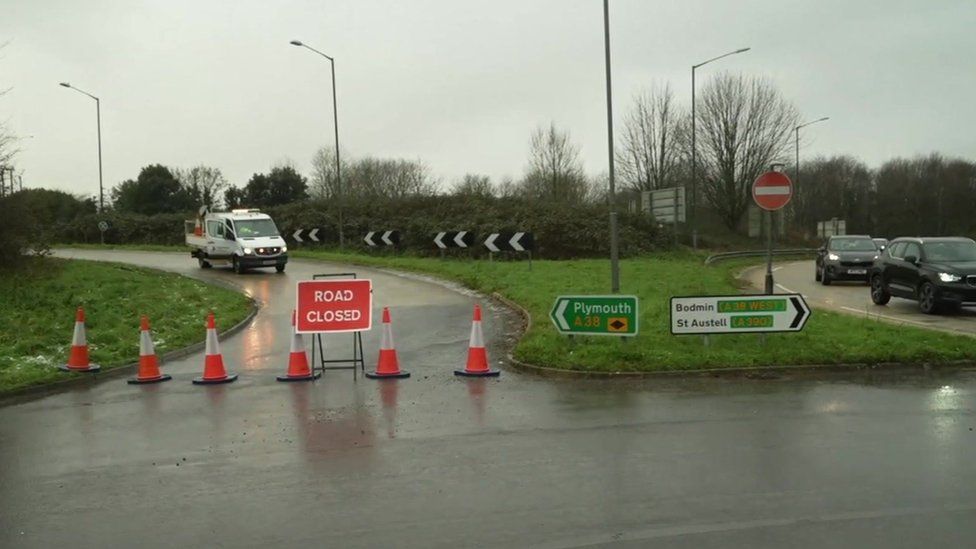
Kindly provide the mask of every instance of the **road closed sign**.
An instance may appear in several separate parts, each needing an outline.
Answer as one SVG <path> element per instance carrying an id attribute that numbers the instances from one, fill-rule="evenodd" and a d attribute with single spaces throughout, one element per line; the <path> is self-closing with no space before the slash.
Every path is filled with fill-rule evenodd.
<path id="1" fill-rule="evenodd" d="M 297 333 L 336 333 L 362 331 L 371 329 L 372 291 L 371 281 L 366 279 L 312 280 L 298 282 L 296 308 L 297 312 L 296 329 Z"/>

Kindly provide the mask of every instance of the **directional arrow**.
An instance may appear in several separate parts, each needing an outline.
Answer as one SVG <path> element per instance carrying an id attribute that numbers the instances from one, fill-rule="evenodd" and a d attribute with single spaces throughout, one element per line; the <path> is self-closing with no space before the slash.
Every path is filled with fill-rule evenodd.
<path id="1" fill-rule="evenodd" d="M 293 240 L 300 243 L 304 241 L 303 240 L 300 235 L 303 230 L 304 229 L 297 229 L 293 234 Z"/>
<path id="2" fill-rule="evenodd" d="M 394 245 L 394 242 L 390 240 L 390 237 L 394 231 L 387 231 L 385 232 L 384 232 L 381 238 L 383 242 L 387 244 L 388 245 Z"/>
<path id="3" fill-rule="evenodd" d="M 569 303 L 568 299 L 560 298 L 559 302 L 553 316 L 560 329 L 568 331 L 570 327 L 564 315 L 566 309 Z"/>
<path id="4" fill-rule="evenodd" d="M 435 245 L 439 248 L 444 249 L 448 247 L 443 241 L 443 239 L 447 233 L 445 232 L 439 232 L 436 236 L 434 240 Z"/>
<path id="5" fill-rule="evenodd" d="M 314 228 L 309 232 L 308 236 L 311 240 L 315 242 L 319 242 L 319 238 L 318 240 L 317 235 L 319 228 Z"/>
<path id="6" fill-rule="evenodd" d="M 373 237 L 375 233 L 375 231 L 369 231 L 364 238 L 365 243 L 369 246 L 372 247 L 376 246 L 376 244 L 373 240 Z"/>
<path id="7" fill-rule="evenodd" d="M 499 233 L 491 233 L 484 243 L 485 246 L 492 252 L 498 252 L 501 250 L 495 244 L 495 240 L 500 236 Z"/>
<path id="8" fill-rule="evenodd" d="M 790 300 L 797 312 L 797 313 L 790 325 L 790 328 L 798 330 L 802 329 L 810 315 L 810 309 L 800 297 L 795 296 L 790 298 Z"/>
<path id="9" fill-rule="evenodd" d="M 517 232 L 509 241 L 509 245 L 516 251 L 526 251 L 521 245 L 519 241 L 525 233 L 523 232 Z"/>
<path id="10" fill-rule="evenodd" d="M 459 231 L 453 240 L 457 245 L 458 247 L 465 248 L 467 247 L 467 243 L 463 240 L 468 231 Z"/>

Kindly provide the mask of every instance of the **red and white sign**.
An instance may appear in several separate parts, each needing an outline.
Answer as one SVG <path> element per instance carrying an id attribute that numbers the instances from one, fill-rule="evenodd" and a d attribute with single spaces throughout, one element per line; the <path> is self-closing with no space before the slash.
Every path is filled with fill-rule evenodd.
<path id="1" fill-rule="evenodd" d="M 297 282 L 297 308 L 296 329 L 297 333 L 337 333 L 369 330 L 371 326 L 372 296 L 371 280 L 365 279 L 311 280 Z"/>
<path id="2" fill-rule="evenodd" d="M 793 190 L 791 181 L 784 173 L 775 171 L 769 171 L 759 176 L 755 181 L 752 188 L 752 193 L 754 201 L 760 208 L 771 211 L 779 210 L 787 204 L 792 198 Z"/>

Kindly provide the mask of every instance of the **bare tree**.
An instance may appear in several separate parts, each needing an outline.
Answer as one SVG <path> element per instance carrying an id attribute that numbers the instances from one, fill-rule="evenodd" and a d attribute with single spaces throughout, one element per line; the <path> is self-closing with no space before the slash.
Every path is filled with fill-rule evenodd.
<path id="1" fill-rule="evenodd" d="M 344 194 L 348 196 L 396 198 L 420 195 L 431 195 L 436 193 L 437 183 L 431 175 L 429 167 L 420 160 L 412 161 L 400 159 L 381 159 L 367 157 L 352 162 L 343 180 Z"/>
<path id="2" fill-rule="evenodd" d="M 668 83 L 662 87 L 654 86 L 635 96 L 633 106 L 623 125 L 622 147 L 616 154 L 616 160 L 622 182 L 638 191 L 654 190 L 677 185 L 677 174 L 681 160 L 681 148 L 679 138 L 680 114 L 675 104 L 673 91 Z"/>
<path id="3" fill-rule="evenodd" d="M 530 155 L 528 169 L 522 184 L 524 193 L 531 197 L 548 199 L 555 201 L 580 202 L 585 198 L 587 181 L 583 171 L 578 148 L 570 142 L 569 133 L 560 131 L 552 122 L 548 129 L 538 128 L 533 132 L 530 143 Z"/>
<path id="4" fill-rule="evenodd" d="M 473 174 L 466 174 L 461 180 L 455 183 L 452 189 L 451 194 L 459 196 L 474 196 L 489 197 L 495 195 L 495 189 L 489 176 Z"/>
<path id="5" fill-rule="evenodd" d="M 332 146 L 320 148 L 312 158 L 312 173 L 310 179 L 310 194 L 313 198 L 326 199 L 338 196 L 338 179 L 336 171 L 335 150 Z M 340 168 L 344 173 L 348 171 L 348 166 L 343 157 Z"/>
<path id="6" fill-rule="evenodd" d="M 177 168 L 172 170 L 173 174 L 190 196 L 200 205 L 206 205 L 212 209 L 220 207 L 220 194 L 230 185 L 219 168 L 199 165 L 188 169 Z"/>
<path id="7" fill-rule="evenodd" d="M 0 166 L 6 166 L 19 151 L 17 144 L 19 140 L 17 136 L 11 131 L 4 120 L 0 120 Z M 0 88 L 0 97 L 4 96 L 12 89 L 8 87 L 6 88 Z M 0 50 L 4 49 L 8 43 L 0 43 Z"/>
<path id="8" fill-rule="evenodd" d="M 797 110 L 780 93 L 768 79 L 757 77 L 750 78 L 725 73 L 717 76 L 705 86 L 697 114 L 699 167 L 704 197 L 730 229 L 735 229 L 749 205 L 753 181 L 774 162 L 785 157 L 797 119 Z"/>

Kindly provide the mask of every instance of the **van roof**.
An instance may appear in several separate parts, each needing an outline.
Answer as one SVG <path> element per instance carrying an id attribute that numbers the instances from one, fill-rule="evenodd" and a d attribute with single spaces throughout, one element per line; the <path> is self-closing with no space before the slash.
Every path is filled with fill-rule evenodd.
<path id="1" fill-rule="evenodd" d="M 208 217 L 224 219 L 271 219 L 269 215 L 258 211 L 239 211 L 237 212 L 209 212 Z"/>

